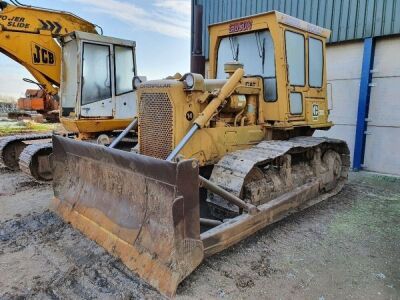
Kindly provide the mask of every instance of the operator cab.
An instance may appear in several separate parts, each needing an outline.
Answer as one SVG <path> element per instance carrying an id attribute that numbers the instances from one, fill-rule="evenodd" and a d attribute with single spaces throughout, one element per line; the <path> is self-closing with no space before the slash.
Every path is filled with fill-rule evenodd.
<path id="1" fill-rule="evenodd" d="M 61 101 L 61 120 L 66 129 L 74 132 L 79 131 L 79 120 L 90 119 L 113 120 L 117 121 L 126 120 L 127 126 L 136 114 L 136 96 L 131 82 L 136 75 L 135 46 L 135 41 L 125 40 L 88 33 L 76 31 L 65 36 L 61 39 L 62 45 L 62 69 L 60 95 Z M 102 126 L 106 126 L 107 122 L 102 122 Z M 101 129 L 106 131 L 106 127 Z"/>
<path id="2" fill-rule="evenodd" d="M 307 126 L 311 128 L 328 129 L 333 125 L 327 121 L 328 109 L 326 94 L 326 84 L 325 43 L 330 34 L 328 30 L 278 12 L 274 11 L 216 24 L 210 26 L 210 43 L 209 78 L 225 79 L 226 75 L 224 71 L 224 63 L 232 61 L 238 61 L 243 63 L 246 77 L 261 77 L 263 81 L 264 101 L 262 110 L 264 115 L 261 119 L 270 125 L 288 128 L 298 126 Z"/>

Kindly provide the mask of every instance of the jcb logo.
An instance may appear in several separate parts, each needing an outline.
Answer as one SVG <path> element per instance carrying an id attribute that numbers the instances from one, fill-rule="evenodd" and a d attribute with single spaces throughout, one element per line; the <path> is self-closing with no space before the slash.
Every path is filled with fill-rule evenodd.
<path id="1" fill-rule="evenodd" d="M 45 48 L 33 43 L 32 46 L 32 54 L 33 64 L 53 65 L 55 65 L 55 54 L 51 51 Z"/>

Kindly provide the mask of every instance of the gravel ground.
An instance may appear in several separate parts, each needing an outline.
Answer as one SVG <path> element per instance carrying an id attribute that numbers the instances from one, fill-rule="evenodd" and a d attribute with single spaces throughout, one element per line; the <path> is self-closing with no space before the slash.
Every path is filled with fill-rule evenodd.
<path id="1" fill-rule="evenodd" d="M 303 212 L 299 213 L 268 227 L 237 245 L 204 261 L 202 265 L 182 283 L 178 290 L 177 299 L 381 299 L 400 299 L 400 179 L 361 172 L 350 176 L 349 182 L 340 194 Z M 0 175 L 0 299 L 155 299 L 163 297 L 132 273 L 117 259 L 110 256 L 101 248 L 64 223 L 47 208 L 52 195 L 51 185 L 35 183 L 21 173 L 8 171 L 2 168 Z"/>

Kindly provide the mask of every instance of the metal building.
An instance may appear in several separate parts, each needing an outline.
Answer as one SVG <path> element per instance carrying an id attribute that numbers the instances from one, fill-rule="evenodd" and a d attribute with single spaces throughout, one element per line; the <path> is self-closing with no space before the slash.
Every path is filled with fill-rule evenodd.
<path id="1" fill-rule="evenodd" d="M 400 146 L 400 83 L 400 0 L 192 0 L 192 48 L 193 58 L 202 57 L 208 61 L 208 25 L 272 10 L 277 10 L 320 26 L 332 30 L 327 53 L 327 63 L 328 81 L 332 88 L 329 93 L 333 102 L 333 108 L 330 119 L 336 124 L 329 132 L 317 132 L 316 135 L 335 137 L 346 140 L 351 148 L 353 166 L 355 170 L 363 169 L 384 173 L 400 175 L 400 155 L 397 150 Z M 199 36 L 194 31 L 198 27 L 202 28 Z M 202 9 L 201 22 L 198 18 Z"/>

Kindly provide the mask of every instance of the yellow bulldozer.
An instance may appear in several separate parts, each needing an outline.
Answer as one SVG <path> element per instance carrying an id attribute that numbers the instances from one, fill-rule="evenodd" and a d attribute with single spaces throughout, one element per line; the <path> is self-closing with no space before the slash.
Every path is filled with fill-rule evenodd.
<path id="1" fill-rule="evenodd" d="M 327 96 L 325 44 L 330 31 L 278 12 L 270 12 L 210 26 L 210 54 L 208 80 L 197 74 L 189 73 L 178 79 L 148 81 L 137 86 L 137 117 L 138 146 L 128 152 L 54 136 L 53 180 L 54 192 L 53 209 L 65 220 L 119 258 L 133 271 L 166 296 L 174 296 L 177 286 L 207 257 L 225 249 L 272 223 L 338 193 L 346 182 L 349 166 L 349 151 L 345 141 L 312 137 L 315 130 L 327 130 L 333 125 L 328 119 L 329 113 Z"/>

